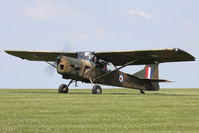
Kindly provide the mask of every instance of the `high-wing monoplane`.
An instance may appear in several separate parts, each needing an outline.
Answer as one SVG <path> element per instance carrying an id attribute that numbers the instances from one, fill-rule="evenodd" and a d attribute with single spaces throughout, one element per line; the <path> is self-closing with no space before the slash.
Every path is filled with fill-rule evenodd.
<path id="1" fill-rule="evenodd" d="M 8 54 L 32 61 L 42 61 L 46 62 L 52 66 L 56 68 L 58 73 L 61 74 L 63 79 L 70 79 L 70 81 L 67 85 L 65 84 L 60 85 L 58 91 L 60 93 L 68 93 L 70 84 L 74 82 L 81 81 L 87 83 L 91 83 L 93 86 L 92 90 L 92 94 L 101 94 L 102 90 L 99 84 L 113 86 L 137 89 L 143 94 L 145 90 L 148 91 L 155 91 L 159 90 L 159 82 L 170 82 L 167 80 L 159 79 L 159 63 L 170 62 L 193 61 L 196 59 L 193 56 L 186 52 L 180 49 L 174 48 L 170 49 L 143 50 L 127 51 L 98 52 L 91 51 L 83 52 L 61 52 L 39 51 L 29 51 L 9 50 L 5 50 Z M 144 69 L 139 71 L 134 74 L 130 74 L 122 72 L 119 70 L 130 65 L 145 65 Z M 114 69 L 108 69 L 111 64 L 114 66 Z"/>

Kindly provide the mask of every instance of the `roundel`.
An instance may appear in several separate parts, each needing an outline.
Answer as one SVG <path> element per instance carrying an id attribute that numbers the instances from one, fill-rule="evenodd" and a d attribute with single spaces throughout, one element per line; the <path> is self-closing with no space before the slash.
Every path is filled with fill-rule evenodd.
<path id="1" fill-rule="evenodd" d="M 123 83 L 124 79 L 124 77 L 121 73 L 119 76 L 119 82 L 122 83 Z"/>

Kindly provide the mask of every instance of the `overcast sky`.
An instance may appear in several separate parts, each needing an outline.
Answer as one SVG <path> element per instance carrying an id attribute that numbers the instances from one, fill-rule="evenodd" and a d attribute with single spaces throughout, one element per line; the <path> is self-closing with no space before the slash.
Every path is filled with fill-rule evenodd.
<path id="1" fill-rule="evenodd" d="M 4 49 L 33 50 L 70 51 L 104 51 L 154 49 L 165 48 L 180 48 L 190 53 L 197 59 L 199 56 L 199 0 L 109 0 L 27 0 L 0 0 L 0 62 L 1 66 L 0 73 L 0 88 L 56 88 L 62 83 L 67 83 L 68 81 L 62 79 L 55 71 L 50 74 L 48 72 L 50 68 L 47 63 L 26 61 L 4 53 Z M 199 64 L 197 60 L 196 62 L 170 63 L 165 63 L 160 65 L 160 78 L 175 81 L 174 83 L 165 83 L 161 84 L 161 88 L 199 88 Z M 145 66 L 132 66 L 121 70 L 132 74 Z M 78 88 L 91 88 L 91 85 L 87 85 L 80 83 Z M 74 84 L 70 87 L 74 88 Z"/>

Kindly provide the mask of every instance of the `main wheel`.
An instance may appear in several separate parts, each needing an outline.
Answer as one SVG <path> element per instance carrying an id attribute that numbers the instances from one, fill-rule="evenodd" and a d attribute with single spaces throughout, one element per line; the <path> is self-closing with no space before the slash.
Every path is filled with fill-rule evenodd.
<path id="1" fill-rule="evenodd" d="M 102 94 L 102 88 L 98 85 L 94 85 L 92 89 L 92 94 Z"/>
<path id="2" fill-rule="evenodd" d="M 140 93 L 143 94 L 145 94 L 144 90 L 140 89 Z"/>
<path id="3" fill-rule="evenodd" d="M 58 93 L 68 93 L 68 89 L 69 90 L 67 85 L 65 84 L 61 84 L 59 87 L 58 91 L 60 92 Z"/>

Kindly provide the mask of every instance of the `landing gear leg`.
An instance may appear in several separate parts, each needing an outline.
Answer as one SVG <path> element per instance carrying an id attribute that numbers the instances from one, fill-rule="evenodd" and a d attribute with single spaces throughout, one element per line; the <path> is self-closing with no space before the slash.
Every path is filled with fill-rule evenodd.
<path id="1" fill-rule="evenodd" d="M 70 84 L 74 81 L 72 80 L 71 80 L 68 85 L 69 88 Z"/>
<path id="2" fill-rule="evenodd" d="M 140 89 L 140 93 L 142 94 L 146 94 L 145 93 L 143 89 Z"/>
<path id="3" fill-rule="evenodd" d="M 70 88 L 68 88 L 73 81 L 74 80 L 71 80 L 68 85 L 65 84 L 61 84 L 59 87 L 58 92 L 61 93 L 68 93 L 69 89 Z"/>

